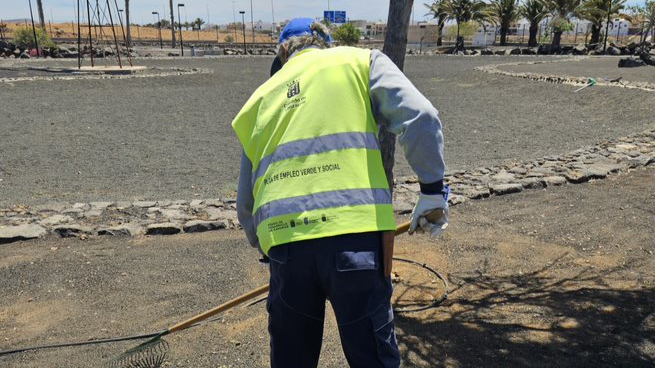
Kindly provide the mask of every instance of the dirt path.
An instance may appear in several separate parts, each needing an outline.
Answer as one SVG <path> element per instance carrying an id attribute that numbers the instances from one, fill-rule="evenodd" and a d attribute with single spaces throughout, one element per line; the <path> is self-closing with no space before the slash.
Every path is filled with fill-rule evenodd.
<path id="1" fill-rule="evenodd" d="M 420 236 L 398 238 L 398 256 L 427 262 L 449 277 L 451 297 L 436 309 L 398 316 L 397 329 L 405 367 L 652 367 L 655 362 L 655 243 L 652 235 L 655 201 L 652 189 L 655 168 L 650 167 L 604 180 L 473 201 L 452 208 L 452 225 L 443 239 L 435 240 Z M 256 262 L 257 253 L 245 245 L 243 235 L 236 230 L 209 234 L 131 239 L 117 237 L 85 240 L 50 239 L 2 246 L 0 252 L 0 293 L 0 349 L 67 341 L 145 333 L 162 329 L 266 282 L 266 269 Z M 268 341 L 263 303 L 232 310 L 211 323 L 167 337 L 172 349 L 166 367 L 267 367 Z M 0 357 L 0 367 L 93 367 L 136 343 L 116 343 L 93 347 L 57 349 Z M 328 321 L 321 367 L 341 367 L 345 365 L 332 319 Z M 434 287 L 434 278 L 426 273 L 420 287 Z M 408 290 L 398 287 L 394 295 L 399 296 Z M 407 269 L 399 274 L 404 278 L 411 272 Z"/>

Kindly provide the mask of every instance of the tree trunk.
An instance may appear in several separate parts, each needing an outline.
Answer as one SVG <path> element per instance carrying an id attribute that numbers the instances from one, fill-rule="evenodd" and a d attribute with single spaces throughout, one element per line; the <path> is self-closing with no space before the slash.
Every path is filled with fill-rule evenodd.
<path id="1" fill-rule="evenodd" d="M 46 30 L 44 14 L 42 0 L 37 0 L 37 9 L 39 18 L 40 26 L 43 30 L 45 32 Z"/>
<path id="2" fill-rule="evenodd" d="M 172 37 L 171 46 L 174 50 L 176 48 L 175 25 L 174 11 L 173 4 L 173 0 L 169 0 L 170 8 L 171 27 Z"/>
<path id="3" fill-rule="evenodd" d="M 411 12 L 413 5 L 413 0 L 390 0 L 388 19 L 383 51 L 396 65 L 402 71 L 404 67 L 404 63 L 406 51 L 408 29 Z M 396 136 L 392 133 L 380 130 L 380 142 L 382 158 L 390 189 L 393 191 L 393 168 L 394 164 Z"/>
<path id="4" fill-rule="evenodd" d="M 590 39 L 589 43 L 592 44 L 598 44 L 600 41 L 600 37 L 601 27 L 597 25 L 593 24 L 592 23 Z"/>
<path id="5" fill-rule="evenodd" d="M 439 23 L 438 30 L 437 42 L 437 46 L 442 46 L 443 40 L 443 29 L 445 24 L 440 21 Z"/>
<path id="6" fill-rule="evenodd" d="M 129 49 L 130 48 L 132 43 L 131 39 L 130 22 L 130 11 L 129 0 L 125 0 L 125 13 L 126 19 L 125 17 L 126 31 L 126 41 L 127 45 L 125 46 Z"/>
<path id="7" fill-rule="evenodd" d="M 510 30 L 511 24 L 511 22 L 507 21 L 502 23 L 501 22 L 500 33 L 500 40 L 501 46 L 505 46 L 507 43 L 507 36 Z"/>
<path id="8" fill-rule="evenodd" d="M 529 37 L 528 46 L 531 47 L 537 47 L 538 45 L 537 37 L 538 31 L 539 30 L 538 23 L 531 23 L 529 30 Z"/>
<path id="9" fill-rule="evenodd" d="M 553 37 L 553 39 L 551 45 L 553 47 L 559 47 L 561 42 L 561 38 L 563 31 L 555 31 Z"/>
<path id="10" fill-rule="evenodd" d="M 500 32 L 500 46 L 506 46 L 507 40 L 507 35 L 508 29 L 501 27 Z"/>

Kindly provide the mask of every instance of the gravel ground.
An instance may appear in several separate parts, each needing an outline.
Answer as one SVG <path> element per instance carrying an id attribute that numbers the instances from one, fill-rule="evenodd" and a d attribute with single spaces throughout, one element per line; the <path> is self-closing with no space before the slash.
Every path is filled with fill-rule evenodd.
<path id="1" fill-rule="evenodd" d="M 627 56 L 616 57 L 580 57 L 573 60 L 559 63 L 552 63 L 533 65 L 514 65 L 500 68 L 512 72 L 530 72 L 542 74 L 579 77 L 581 76 L 599 79 L 605 78 L 610 79 L 621 77 L 623 81 L 630 81 L 647 82 L 651 84 L 655 84 L 655 67 L 647 66 L 632 68 L 617 68 L 619 60 Z"/>
<path id="2" fill-rule="evenodd" d="M 652 234 L 655 200 L 652 190 L 655 169 L 651 166 L 591 183 L 564 186 L 469 202 L 451 209 L 451 226 L 443 237 L 435 240 L 422 235 L 397 237 L 396 255 L 431 265 L 449 278 L 449 298 L 437 308 L 397 317 L 397 331 L 404 367 L 485 368 L 580 368 L 653 367 L 655 363 L 655 245 Z M 0 318 L 0 350 L 69 341 L 81 341 L 159 331 L 267 282 L 265 267 L 257 262 L 257 251 L 247 246 L 241 231 L 226 231 L 218 233 L 133 239 L 116 237 L 92 238 L 85 240 L 52 238 L 0 246 Z M 236 307 L 213 322 L 166 337 L 171 349 L 165 367 L 267 367 L 269 350 L 264 305 Z M 126 342 L 83 347 L 34 351 L 0 357 L 0 366 L 10 368 L 97 366 L 138 343 Z M 332 315 L 326 321 L 326 330 L 320 368 L 346 367 Z M 435 278 L 427 274 L 413 285 L 418 289 L 435 286 Z M 405 295 L 409 290 L 401 284 L 395 288 L 394 299 Z M 401 268 L 398 275 L 404 280 L 409 274 Z"/>
<path id="3" fill-rule="evenodd" d="M 0 130 L 0 208 L 20 204 L 34 205 L 57 201 L 73 202 L 210 198 L 235 195 L 240 149 L 229 123 L 253 90 L 267 78 L 271 60 L 268 56 L 243 58 L 139 59 L 136 64 L 164 68 L 183 67 L 209 69 L 211 74 L 125 79 L 85 79 L 69 81 L 29 81 L 0 83 L 0 109 L 3 119 Z M 476 66 L 530 60 L 549 60 L 553 58 L 420 56 L 406 58 L 406 74 L 441 112 L 447 142 L 446 159 L 450 170 L 459 170 L 559 154 L 610 139 L 623 136 L 655 126 L 649 92 L 613 88 L 592 88 L 574 94 L 575 87 L 542 83 L 473 71 Z M 76 61 L 28 61 L 19 65 L 42 66 L 72 66 Z M 567 74 L 574 63 L 553 63 L 538 65 L 555 69 L 549 72 Z M 396 171 L 399 176 L 412 174 L 405 161 L 399 156 Z M 18 62 L 0 62 L 0 68 L 9 68 Z M 583 72 L 588 73 L 597 65 L 592 62 Z"/>
<path id="4" fill-rule="evenodd" d="M 655 221 L 654 168 L 650 166 L 606 179 L 467 202 L 452 208 L 450 230 L 438 241 L 424 236 L 398 237 L 397 256 L 429 263 L 450 279 L 449 298 L 438 308 L 397 318 L 397 331 L 405 367 L 489 368 L 514 367 L 542 368 L 617 367 L 643 368 L 655 366 L 655 264 L 652 225 Z M 212 69 L 213 73 L 177 77 L 0 83 L 0 206 L 64 201 L 213 198 L 234 193 L 240 151 L 228 123 L 248 96 L 267 76 L 270 58 L 217 59 L 143 60 L 150 66 Z M 62 239 L 54 237 L 0 246 L 0 345 L 0 350 L 66 341 L 79 341 L 159 331 L 267 282 L 266 272 L 240 231 L 228 230 L 203 234 L 165 237 Z M 475 58 L 441 56 L 407 58 L 407 74 L 443 113 L 449 169 L 466 169 L 559 154 L 654 127 L 650 92 L 609 87 L 589 88 L 574 94 L 575 87 L 475 72 L 476 66 L 539 59 L 511 57 Z M 172 349 L 165 367 L 264 367 L 268 365 L 268 340 L 264 307 L 262 303 L 226 312 L 213 322 L 168 337 Z M 0 357 L 1 367 L 93 367 L 137 344 L 127 342 L 88 347 L 55 349 Z M 332 317 L 328 319 L 320 367 L 336 368 L 346 366 Z M 426 276 L 414 285 L 420 290 L 435 284 L 434 277 Z M 540 64 L 563 68 L 549 73 L 569 74 L 571 63 Z M 414 294 L 397 285 L 394 298 Z M 401 159 L 396 170 L 401 175 L 410 173 Z M 402 280 L 409 274 L 396 264 Z"/>

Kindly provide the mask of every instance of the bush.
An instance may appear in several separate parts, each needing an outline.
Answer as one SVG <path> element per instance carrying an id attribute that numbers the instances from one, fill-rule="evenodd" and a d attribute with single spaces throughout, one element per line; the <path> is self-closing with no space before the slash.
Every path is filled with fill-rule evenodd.
<path id="1" fill-rule="evenodd" d="M 15 30 L 14 37 L 14 43 L 18 47 L 23 49 L 28 48 L 35 48 L 34 39 L 34 33 L 32 29 L 27 27 L 21 27 Z M 40 48 L 51 48 L 56 46 L 54 42 L 50 39 L 49 35 L 40 28 L 36 27 L 36 32 L 38 44 Z"/>
<path id="2" fill-rule="evenodd" d="M 460 24 L 460 37 L 471 38 L 476 34 L 479 27 L 478 23 L 471 21 Z M 445 33 L 446 37 L 452 38 L 456 38 L 457 32 L 457 26 L 456 24 L 446 28 L 446 32 Z"/>
<path id="3" fill-rule="evenodd" d="M 225 37 L 225 42 L 229 43 L 233 43 L 234 41 L 234 37 L 230 34 Z"/>
<path id="4" fill-rule="evenodd" d="M 361 36 L 361 31 L 349 23 L 346 23 L 336 29 L 332 35 L 335 40 L 341 45 L 352 46 L 357 44 Z"/>

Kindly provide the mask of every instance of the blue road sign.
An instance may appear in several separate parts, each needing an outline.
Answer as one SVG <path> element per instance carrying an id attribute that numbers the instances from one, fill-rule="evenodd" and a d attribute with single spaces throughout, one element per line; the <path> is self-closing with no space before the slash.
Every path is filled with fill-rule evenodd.
<path id="1" fill-rule="evenodd" d="M 324 11 L 324 19 L 329 22 L 331 23 L 342 24 L 346 23 L 347 18 L 346 17 L 346 11 Z"/>
<path id="2" fill-rule="evenodd" d="M 335 17 L 334 23 L 336 23 L 341 24 L 346 23 L 346 11 L 334 11 L 335 14 L 334 19 Z"/>
<path id="3" fill-rule="evenodd" d="M 324 11 L 324 20 L 328 21 L 330 23 L 334 23 L 335 17 L 335 12 L 333 11 Z"/>

